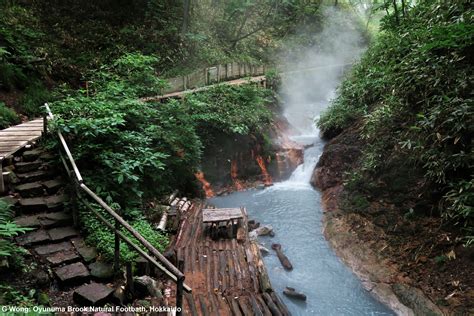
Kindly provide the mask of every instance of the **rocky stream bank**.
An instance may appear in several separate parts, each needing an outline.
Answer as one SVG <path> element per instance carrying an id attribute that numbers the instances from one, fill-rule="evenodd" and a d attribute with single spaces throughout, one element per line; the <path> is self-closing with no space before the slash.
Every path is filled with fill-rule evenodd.
<path id="1" fill-rule="evenodd" d="M 472 266 L 473 250 L 454 242 L 454 233 L 443 227 L 440 218 L 433 216 L 424 216 L 408 220 L 401 211 L 403 206 L 396 204 L 388 198 L 376 200 L 371 200 L 362 211 L 351 209 L 349 190 L 345 187 L 343 181 L 345 173 L 351 171 L 361 156 L 362 143 L 358 137 L 358 127 L 354 126 L 338 135 L 326 144 L 324 151 L 313 173 L 311 184 L 321 190 L 324 213 L 323 222 L 324 234 L 336 253 L 362 281 L 364 287 L 399 315 L 472 315 L 474 310 L 473 270 Z M 450 253 L 454 255 L 445 262 L 438 262 L 439 254 Z"/>

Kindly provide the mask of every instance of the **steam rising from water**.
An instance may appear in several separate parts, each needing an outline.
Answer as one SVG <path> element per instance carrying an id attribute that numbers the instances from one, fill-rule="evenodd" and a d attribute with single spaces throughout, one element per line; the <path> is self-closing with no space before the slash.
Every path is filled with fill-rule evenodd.
<path id="1" fill-rule="evenodd" d="M 364 50 L 364 40 L 360 32 L 357 28 L 357 22 L 354 17 L 333 7 L 326 7 L 323 12 L 324 19 L 323 30 L 319 34 L 313 35 L 316 45 L 304 49 L 294 50 L 280 57 L 280 63 L 286 71 L 283 76 L 281 93 L 284 99 L 284 113 L 290 123 L 303 135 L 315 135 L 317 131 L 314 126 L 314 120 L 327 105 L 328 101 L 334 97 L 335 90 L 340 81 L 343 69 L 342 65 L 350 64 L 356 60 Z"/>

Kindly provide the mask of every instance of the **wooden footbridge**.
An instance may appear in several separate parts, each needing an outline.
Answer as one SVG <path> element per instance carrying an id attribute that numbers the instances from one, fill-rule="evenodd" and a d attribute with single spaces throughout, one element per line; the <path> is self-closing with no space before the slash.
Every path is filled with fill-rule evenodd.
<path id="1" fill-rule="evenodd" d="M 3 161 L 13 155 L 14 153 L 37 140 L 42 135 L 46 128 L 45 122 L 43 118 L 39 118 L 6 129 L 0 130 L 0 194 L 5 190 L 3 177 L 8 174 L 3 172 Z"/>
<path id="2" fill-rule="evenodd" d="M 189 94 L 206 90 L 221 84 L 229 85 L 256 84 L 266 86 L 267 79 L 266 76 L 267 69 L 275 69 L 274 67 L 270 67 L 263 65 L 252 65 L 244 63 L 229 63 L 227 64 L 204 68 L 187 75 L 166 79 L 167 85 L 162 91 L 160 95 L 150 97 L 142 98 L 143 101 L 160 101 L 172 98 L 182 98 Z M 278 69 L 279 76 L 284 77 L 293 76 L 297 73 L 305 73 L 328 69 L 338 69 L 342 74 L 348 67 L 352 66 L 352 63 L 344 64 L 320 65 L 309 67 L 302 69 L 297 68 L 283 69 Z"/>

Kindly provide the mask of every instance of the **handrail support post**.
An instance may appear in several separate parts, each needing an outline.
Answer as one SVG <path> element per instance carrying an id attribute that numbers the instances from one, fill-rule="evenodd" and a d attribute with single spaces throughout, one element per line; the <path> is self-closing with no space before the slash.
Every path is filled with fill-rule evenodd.
<path id="1" fill-rule="evenodd" d="M 184 286 L 183 288 L 184 282 L 185 277 L 182 277 L 177 279 L 177 283 L 176 284 L 177 288 L 176 293 L 176 315 L 179 316 L 183 315 L 182 311 L 183 309 L 183 292 Z"/>
<path id="2" fill-rule="evenodd" d="M 3 157 L 0 157 L 0 193 L 4 193 L 5 189 L 5 187 L 3 175 Z"/>
<path id="3" fill-rule="evenodd" d="M 117 276 L 120 270 L 120 237 L 118 233 L 118 232 L 120 228 L 120 224 L 118 220 L 116 218 L 115 221 L 115 240 L 114 263 L 114 272 Z"/>

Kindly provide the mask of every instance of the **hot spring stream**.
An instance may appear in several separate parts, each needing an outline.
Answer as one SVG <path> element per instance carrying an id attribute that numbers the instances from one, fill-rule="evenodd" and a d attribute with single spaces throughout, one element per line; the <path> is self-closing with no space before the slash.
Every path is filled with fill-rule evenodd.
<path id="1" fill-rule="evenodd" d="M 318 132 L 314 127 L 313 120 L 327 105 L 333 94 L 337 82 L 333 82 L 332 89 L 327 92 L 314 103 L 295 103 L 285 105 L 285 115 L 290 123 L 300 131 L 301 135 L 292 138 L 297 142 L 313 145 L 305 150 L 305 162 L 296 169 L 287 181 L 281 182 L 263 190 L 253 190 L 233 193 L 229 195 L 213 198 L 208 201 L 217 207 L 234 207 L 243 206 L 247 208 L 250 219 L 254 219 L 262 224 L 269 224 L 273 226 L 276 235 L 272 237 L 260 237 L 259 240 L 271 253 L 264 258 L 273 287 L 282 298 L 293 315 L 395 315 L 389 309 L 380 303 L 366 291 L 356 277 L 341 261 L 335 254 L 322 234 L 322 210 L 320 193 L 312 188 L 309 182 L 314 168 L 322 152 L 324 143 L 318 136 Z M 271 243 L 279 243 L 295 268 L 291 271 L 285 271 L 271 247 Z M 281 293 L 287 285 L 307 294 L 307 301 L 303 303 L 289 299 Z"/>

